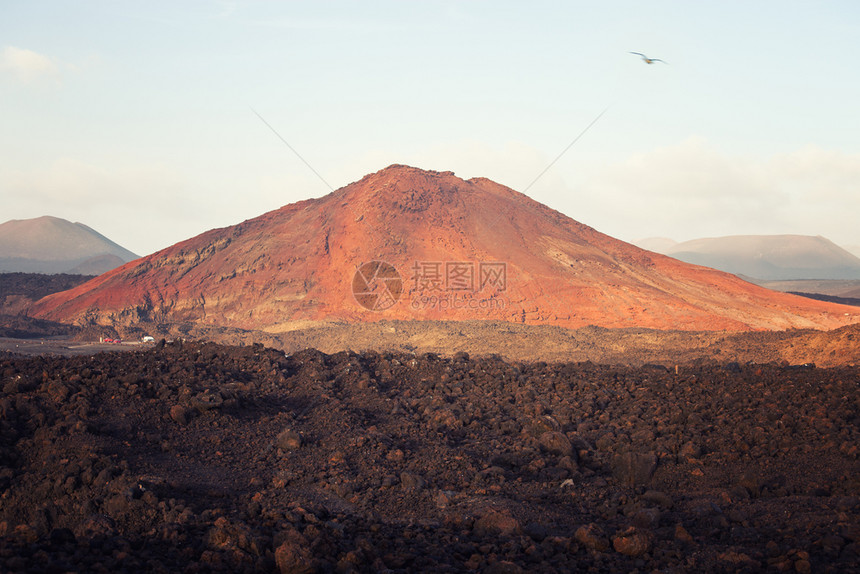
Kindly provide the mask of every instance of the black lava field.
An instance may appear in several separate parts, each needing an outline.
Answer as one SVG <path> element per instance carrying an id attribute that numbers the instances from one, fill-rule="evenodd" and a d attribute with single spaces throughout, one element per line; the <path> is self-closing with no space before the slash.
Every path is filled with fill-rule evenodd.
<path id="1" fill-rule="evenodd" d="M 325 354 L 310 349 L 290 355 L 258 345 L 238 347 L 163 341 L 149 350 L 70 357 L 0 355 L 0 572 L 492 572 L 860 572 L 860 367 L 819 369 L 812 365 L 713 363 L 634 367 L 576 363 L 507 362 L 499 358 L 374 352 Z"/>

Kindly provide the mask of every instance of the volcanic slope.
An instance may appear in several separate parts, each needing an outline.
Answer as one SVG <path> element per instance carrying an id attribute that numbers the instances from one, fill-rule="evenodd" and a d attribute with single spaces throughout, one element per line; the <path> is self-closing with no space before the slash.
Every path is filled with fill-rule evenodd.
<path id="1" fill-rule="evenodd" d="M 450 173 L 393 165 L 318 199 L 300 201 L 231 227 L 210 231 L 123 266 L 74 289 L 42 299 L 30 310 L 35 316 L 65 322 L 89 321 L 121 327 L 142 322 L 189 322 L 279 333 L 316 321 L 441 320 L 491 319 L 531 324 L 701 330 L 832 328 L 859 321 L 858 309 L 772 292 L 731 275 L 650 252 L 607 236 L 513 190 L 484 178 L 463 180 Z M 387 278 L 353 281 L 358 268 L 370 277 L 377 268 L 361 266 L 374 260 L 388 263 Z M 356 299 L 354 288 L 368 293 Z"/>

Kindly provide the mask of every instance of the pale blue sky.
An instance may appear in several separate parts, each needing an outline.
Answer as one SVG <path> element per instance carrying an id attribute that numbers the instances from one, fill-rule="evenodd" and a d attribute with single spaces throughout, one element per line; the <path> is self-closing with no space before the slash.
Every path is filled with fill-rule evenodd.
<path id="1" fill-rule="evenodd" d="M 527 193 L 588 226 L 628 241 L 660 235 L 677 239 L 752 233 L 821 234 L 843 245 L 860 245 L 860 3 L 775 1 L 529 2 L 450 1 L 404 2 L 0 1 L 0 221 L 51 215 L 85 223 L 137 253 L 146 254 L 214 227 L 229 225 L 296 201 L 331 191 L 252 113 L 254 108 L 336 189 L 395 162 L 454 172 L 463 178 L 485 176 L 521 191 L 605 108 L 607 112 Z M 647 65 L 629 51 L 640 51 L 669 63 Z"/>

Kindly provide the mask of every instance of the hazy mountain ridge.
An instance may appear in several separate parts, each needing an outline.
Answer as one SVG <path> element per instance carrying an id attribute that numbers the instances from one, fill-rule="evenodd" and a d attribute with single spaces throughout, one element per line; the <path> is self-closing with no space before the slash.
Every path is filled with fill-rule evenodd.
<path id="1" fill-rule="evenodd" d="M 848 298 L 860 298 L 860 280 L 780 280 L 772 281 L 747 279 L 769 289 L 785 292 L 800 292 L 808 294 L 819 294 L 837 297 Z"/>
<path id="2" fill-rule="evenodd" d="M 824 237 L 786 234 L 782 235 L 743 235 L 695 239 L 678 243 L 662 238 L 649 238 L 635 242 L 641 247 L 697 265 L 703 265 L 738 275 L 764 280 L 808 280 L 812 279 L 845 280 L 860 279 L 860 258 Z"/>
<path id="3" fill-rule="evenodd" d="M 97 275 L 115 268 L 139 257 L 86 225 L 50 216 L 43 217 L 23 220 L 11 220 L 0 224 L 0 272 L 51 273 L 63 273 Z"/>

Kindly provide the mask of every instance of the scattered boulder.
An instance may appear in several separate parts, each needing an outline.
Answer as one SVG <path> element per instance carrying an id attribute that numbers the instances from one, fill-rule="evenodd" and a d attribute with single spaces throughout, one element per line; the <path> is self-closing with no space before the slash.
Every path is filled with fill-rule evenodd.
<path id="1" fill-rule="evenodd" d="M 631 527 L 613 537 L 612 541 L 613 547 L 616 551 L 627 556 L 638 557 L 648 552 L 651 546 L 652 535 L 648 532 L 635 527 Z"/>
<path id="2" fill-rule="evenodd" d="M 664 509 L 671 509 L 674 503 L 670 496 L 662 492 L 653 490 L 649 490 L 644 493 L 641 498 L 645 502 L 659 506 Z"/>
<path id="3" fill-rule="evenodd" d="M 679 450 L 678 455 L 680 460 L 687 462 L 697 459 L 701 456 L 701 449 L 694 441 L 688 441 L 683 444 Z"/>
<path id="4" fill-rule="evenodd" d="M 319 565 L 317 560 L 313 557 L 308 548 L 302 546 L 292 541 L 286 541 L 275 549 L 275 560 L 280 574 L 314 574 L 319 571 Z"/>
<path id="5" fill-rule="evenodd" d="M 276 446 L 282 450 L 287 451 L 297 450 L 302 446 L 303 442 L 301 434 L 295 431 L 288 429 L 286 429 L 279 434 L 276 439 Z"/>
<path id="6" fill-rule="evenodd" d="M 190 403 L 191 407 L 201 412 L 205 412 L 214 409 L 220 408 L 223 404 L 224 400 L 220 393 L 207 390 L 192 396 Z"/>
<path id="7" fill-rule="evenodd" d="M 590 523 L 579 527 L 576 531 L 574 536 L 577 541 L 585 547 L 600 552 L 607 552 L 610 548 L 610 541 L 601 527 L 593 523 Z"/>
<path id="8" fill-rule="evenodd" d="M 408 472 L 402 472 L 400 475 L 400 482 L 402 487 L 406 490 L 420 490 L 424 488 L 425 484 L 425 480 L 420 476 L 416 474 Z"/>
<path id="9" fill-rule="evenodd" d="M 519 534 L 522 530 L 520 524 L 509 512 L 501 510 L 491 509 L 483 514 L 475 523 L 474 530 L 481 534 L 498 534 L 506 536 L 511 536 L 515 534 Z"/>
<path id="10" fill-rule="evenodd" d="M 527 571 L 513 562 L 505 560 L 499 560 L 489 565 L 484 571 L 485 574 L 522 574 Z"/>
<path id="11" fill-rule="evenodd" d="M 629 487 L 644 485 L 649 483 L 657 467 L 657 456 L 653 453 L 626 452 L 615 456 L 612 461 L 611 467 L 613 476 L 620 482 Z"/>
<path id="12" fill-rule="evenodd" d="M 761 567 L 760 562 L 754 559 L 746 553 L 729 550 L 718 555 L 718 559 L 731 565 L 737 568 L 744 568 L 757 569 Z"/>
<path id="13" fill-rule="evenodd" d="M 695 541 L 692 536 L 683 525 L 682 523 L 677 523 L 675 527 L 674 534 L 674 538 L 679 541 L 687 544 L 691 544 Z"/>
<path id="14" fill-rule="evenodd" d="M 659 510 L 655 508 L 643 508 L 638 510 L 633 514 L 632 519 L 634 525 L 640 528 L 652 530 L 656 529 L 659 525 L 661 517 L 661 514 Z"/>
<path id="15" fill-rule="evenodd" d="M 221 517 L 216 520 L 214 526 L 207 532 L 207 542 L 211 547 L 222 550 L 231 550 L 238 549 L 256 555 L 261 555 L 261 548 L 250 528 L 242 522 L 231 523 L 226 517 Z"/>
<path id="16" fill-rule="evenodd" d="M 32 526 L 25 524 L 17 525 L 13 532 L 13 537 L 23 543 L 30 544 L 35 543 L 39 537 L 37 531 Z"/>
<path id="17" fill-rule="evenodd" d="M 188 423 L 190 416 L 190 410 L 186 406 L 182 405 L 174 405 L 170 410 L 170 416 L 172 420 L 181 425 L 185 425 Z"/>
<path id="18" fill-rule="evenodd" d="M 565 434 L 557 431 L 547 431 L 540 435 L 539 440 L 541 447 L 549 453 L 564 457 L 570 457 L 574 452 L 571 442 Z"/>

